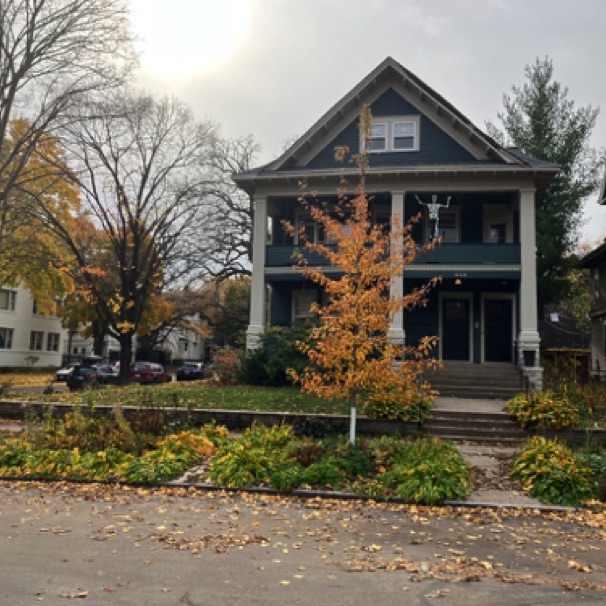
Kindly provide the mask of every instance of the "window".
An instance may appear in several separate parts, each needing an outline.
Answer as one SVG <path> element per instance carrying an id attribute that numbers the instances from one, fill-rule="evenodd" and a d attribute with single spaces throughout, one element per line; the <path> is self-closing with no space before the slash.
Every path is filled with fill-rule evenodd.
<path id="1" fill-rule="evenodd" d="M 317 302 L 317 290 L 299 290 L 297 291 L 293 291 L 292 298 L 293 303 L 292 316 L 293 321 L 295 320 L 309 318 L 313 316 L 313 314 L 310 309 L 312 305 Z"/>
<path id="2" fill-rule="evenodd" d="M 13 333 L 13 328 L 6 328 L 0 327 L 0 349 L 12 349 Z"/>
<path id="3" fill-rule="evenodd" d="M 52 352 L 59 352 L 60 337 L 60 333 L 47 333 L 47 351 Z"/>
<path id="4" fill-rule="evenodd" d="M 449 209 L 443 208 L 439 210 L 438 229 L 438 236 L 442 238 L 442 243 L 457 243 L 460 241 L 459 236 L 459 210 L 451 208 Z M 427 220 L 427 239 L 429 240 L 434 237 L 435 221 L 431 220 Z M 427 219 L 427 214 L 425 214 L 425 219 Z"/>
<path id="5" fill-rule="evenodd" d="M 371 127 L 371 132 L 370 137 L 367 143 L 368 148 L 371 153 L 412 151 L 418 151 L 419 147 L 419 116 L 413 116 L 411 117 L 396 117 L 382 118 L 381 121 L 373 121 Z"/>
<path id="6" fill-rule="evenodd" d="M 393 150 L 410 150 L 415 149 L 416 131 L 416 121 L 403 121 L 393 123 L 392 132 L 393 142 L 392 144 Z"/>
<path id="7" fill-rule="evenodd" d="M 368 140 L 369 150 L 372 152 L 385 151 L 387 148 L 387 135 L 388 125 L 384 123 L 373 123 L 371 127 L 371 132 L 369 142 Z"/>
<path id="8" fill-rule="evenodd" d="M 29 349 L 33 351 L 42 351 L 43 345 L 44 333 L 40 331 L 30 331 L 30 345 Z"/>
<path id="9" fill-rule="evenodd" d="M 505 223 L 499 223 L 495 224 L 491 224 L 489 227 L 489 239 L 490 243 L 494 243 L 503 244 L 507 242 L 507 227 Z"/>
<path id="10" fill-rule="evenodd" d="M 0 289 L 0 310 L 14 311 L 16 302 L 16 291 L 12 290 Z"/>
<path id="11" fill-rule="evenodd" d="M 296 231 L 295 236 L 295 245 L 302 245 L 306 241 L 317 244 L 325 242 L 325 235 L 324 228 L 313 220 L 310 213 L 306 211 L 298 211 L 296 215 L 295 226 Z"/>

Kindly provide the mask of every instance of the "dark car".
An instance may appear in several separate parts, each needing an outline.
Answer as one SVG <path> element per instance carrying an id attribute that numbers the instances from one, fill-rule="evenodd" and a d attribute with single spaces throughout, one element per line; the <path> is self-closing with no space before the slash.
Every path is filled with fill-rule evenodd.
<path id="1" fill-rule="evenodd" d="M 131 365 L 130 374 L 132 380 L 141 383 L 156 383 L 171 382 L 173 379 L 172 375 L 166 372 L 163 366 L 159 364 L 150 362 L 136 362 Z"/>
<path id="2" fill-rule="evenodd" d="M 198 380 L 203 378 L 203 373 L 204 367 L 203 363 L 199 362 L 187 362 L 178 368 L 176 377 L 178 381 L 183 381 Z"/>
<path id="3" fill-rule="evenodd" d="M 114 384 L 118 383 L 119 377 L 119 373 L 114 367 L 107 365 L 76 365 L 67 377 L 67 385 L 70 390 L 74 390 L 81 389 L 88 385 L 92 385 L 96 384 L 103 385 L 112 383 Z"/>

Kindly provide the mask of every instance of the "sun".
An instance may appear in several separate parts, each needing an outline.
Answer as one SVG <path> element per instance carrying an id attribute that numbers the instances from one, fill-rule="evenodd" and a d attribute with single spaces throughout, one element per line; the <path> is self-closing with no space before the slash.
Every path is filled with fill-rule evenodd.
<path id="1" fill-rule="evenodd" d="M 141 62 L 143 69 L 163 76 L 186 77 L 211 70 L 230 57 L 247 37 L 251 15 L 251 0 L 170 0 L 132 0 L 132 20 L 135 33 L 140 39 L 138 46 L 141 56 Z"/>

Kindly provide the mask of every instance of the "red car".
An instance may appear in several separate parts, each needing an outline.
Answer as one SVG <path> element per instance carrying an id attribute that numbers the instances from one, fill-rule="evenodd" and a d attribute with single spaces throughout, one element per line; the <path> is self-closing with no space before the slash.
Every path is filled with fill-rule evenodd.
<path id="1" fill-rule="evenodd" d="M 130 373 L 132 380 L 141 383 L 157 383 L 172 382 L 173 378 L 171 374 L 167 373 L 162 365 L 150 362 L 136 362 L 131 365 Z"/>

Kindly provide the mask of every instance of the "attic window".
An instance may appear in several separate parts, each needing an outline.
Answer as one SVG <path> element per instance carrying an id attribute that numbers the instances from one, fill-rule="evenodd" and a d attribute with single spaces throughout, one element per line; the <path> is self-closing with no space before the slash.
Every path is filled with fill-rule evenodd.
<path id="1" fill-rule="evenodd" d="M 409 117 L 401 116 L 395 117 L 382 118 L 379 120 L 373 120 L 371 128 L 371 133 L 368 142 L 368 148 L 371 153 L 415 151 L 419 150 L 419 116 L 413 116 Z"/>

